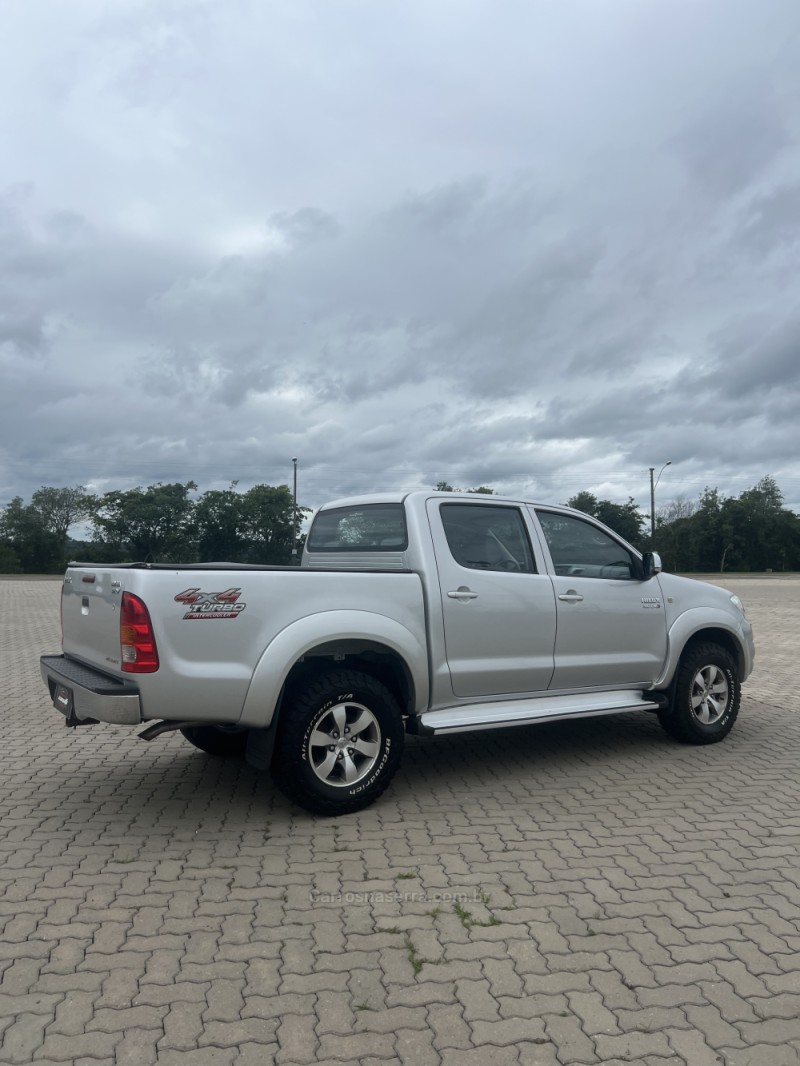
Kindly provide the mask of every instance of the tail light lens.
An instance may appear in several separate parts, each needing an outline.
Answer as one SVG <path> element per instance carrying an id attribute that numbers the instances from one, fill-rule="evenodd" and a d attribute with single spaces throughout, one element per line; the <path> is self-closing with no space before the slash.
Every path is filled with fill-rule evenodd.
<path id="1" fill-rule="evenodd" d="M 158 653 L 149 613 L 143 601 L 134 595 L 124 591 L 122 597 L 120 623 L 121 668 L 123 672 L 134 673 L 151 673 L 157 671 L 159 667 Z"/>

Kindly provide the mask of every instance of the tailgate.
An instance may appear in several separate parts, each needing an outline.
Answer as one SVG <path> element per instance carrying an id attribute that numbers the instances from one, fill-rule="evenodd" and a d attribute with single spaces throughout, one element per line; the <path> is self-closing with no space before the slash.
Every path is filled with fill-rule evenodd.
<path id="1" fill-rule="evenodd" d="M 63 650 L 65 654 L 80 660 L 108 673 L 121 676 L 120 651 L 119 615 L 122 597 L 121 573 L 114 569 L 98 567 L 70 567 L 65 575 L 62 597 Z"/>

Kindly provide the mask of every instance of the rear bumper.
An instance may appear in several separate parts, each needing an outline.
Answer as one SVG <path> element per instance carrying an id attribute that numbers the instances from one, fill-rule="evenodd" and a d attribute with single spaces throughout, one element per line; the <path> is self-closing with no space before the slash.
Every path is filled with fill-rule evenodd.
<path id="1" fill-rule="evenodd" d="M 65 716 L 68 724 L 75 725 L 94 721 L 115 724 L 138 725 L 142 721 L 139 691 L 137 687 L 106 675 L 62 655 L 49 655 L 40 657 L 40 670 L 56 709 Z"/>

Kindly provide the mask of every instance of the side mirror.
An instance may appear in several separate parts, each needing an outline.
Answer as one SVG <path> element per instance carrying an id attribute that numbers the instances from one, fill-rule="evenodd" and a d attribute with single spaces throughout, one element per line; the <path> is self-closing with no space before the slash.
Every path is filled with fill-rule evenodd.
<path id="1" fill-rule="evenodd" d="M 647 552 L 642 556 L 642 564 L 643 580 L 648 580 L 662 571 L 662 563 L 659 553 Z"/>

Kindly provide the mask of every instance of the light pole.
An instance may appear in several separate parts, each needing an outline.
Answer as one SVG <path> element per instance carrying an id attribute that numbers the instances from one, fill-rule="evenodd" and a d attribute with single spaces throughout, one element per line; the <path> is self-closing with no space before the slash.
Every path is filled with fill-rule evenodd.
<path id="1" fill-rule="evenodd" d="M 655 489 L 665 468 L 671 464 L 671 461 L 667 461 L 662 467 L 657 477 L 654 482 L 654 467 L 649 467 L 650 483 L 650 488 L 651 510 L 650 518 L 651 530 L 651 541 L 655 540 Z"/>
<path id="2" fill-rule="evenodd" d="M 297 552 L 297 469 L 298 457 L 292 457 L 293 469 L 293 529 L 292 552 L 292 556 L 296 558 Z"/>

